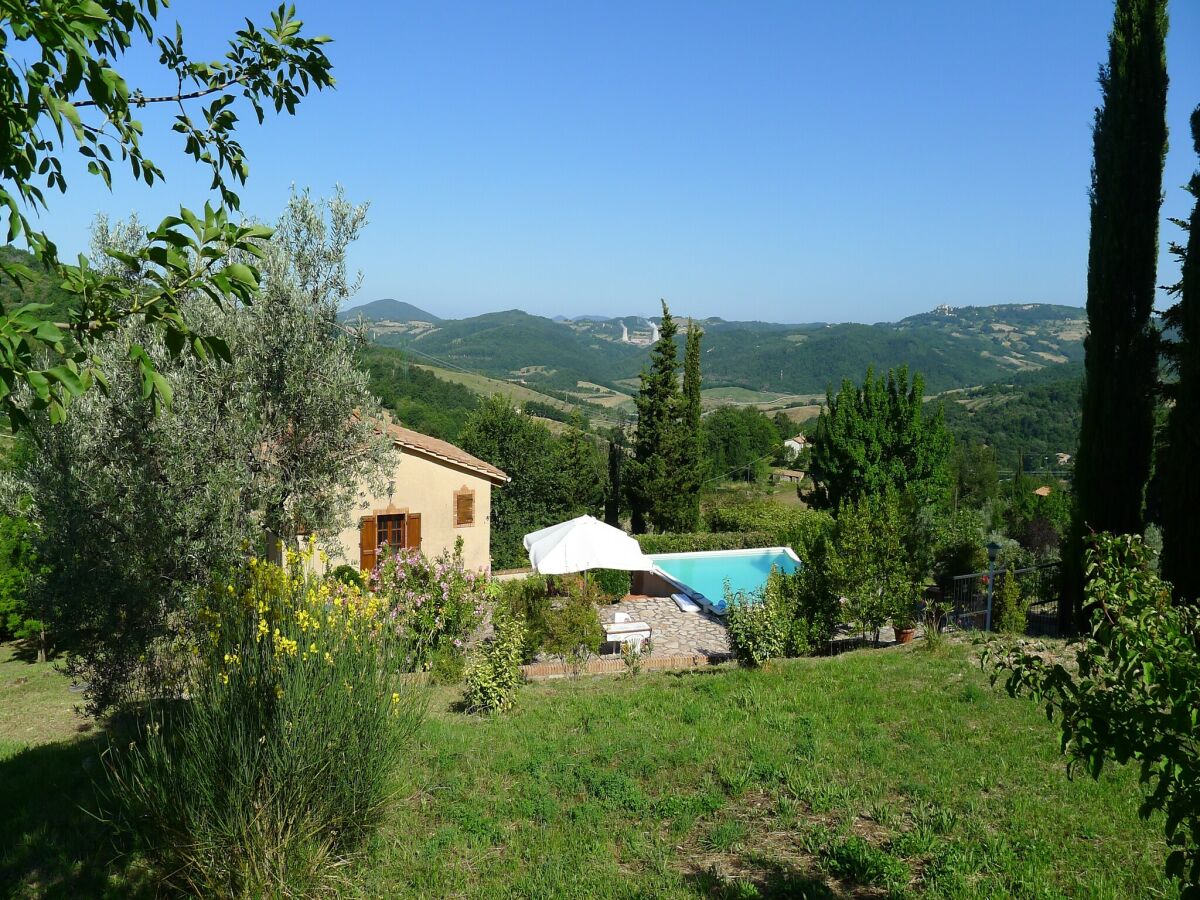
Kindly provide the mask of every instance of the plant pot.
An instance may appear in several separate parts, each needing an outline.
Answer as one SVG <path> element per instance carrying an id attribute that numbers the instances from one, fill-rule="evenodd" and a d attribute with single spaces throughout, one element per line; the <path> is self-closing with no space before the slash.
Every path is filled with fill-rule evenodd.
<path id="1" fill-rule="evenodd" d="M 915 627 L 908 627 L 906 628 L 895 628 L 895 634 L 897 643 L 903 644 L 912 643 L 916 631 Z"/>

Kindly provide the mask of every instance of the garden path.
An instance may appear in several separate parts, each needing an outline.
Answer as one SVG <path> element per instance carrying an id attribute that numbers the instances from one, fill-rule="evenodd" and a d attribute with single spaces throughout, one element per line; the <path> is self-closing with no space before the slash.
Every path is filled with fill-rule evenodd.
<path id="1" fill-rule="evenodd" d="M 653 643 L 652 658 L 683 655 L 725 656 L 731 653 L 727 629 L 722 619 L 706 611 L 688 613 L 681 611 L 671 598 L 631 595 L 618 602 L 600 609 L 600 618 L 605 623 L 613 623 L 617 612 L 629 613 L 633 621 L 646 622 L 652 629 Z"/>

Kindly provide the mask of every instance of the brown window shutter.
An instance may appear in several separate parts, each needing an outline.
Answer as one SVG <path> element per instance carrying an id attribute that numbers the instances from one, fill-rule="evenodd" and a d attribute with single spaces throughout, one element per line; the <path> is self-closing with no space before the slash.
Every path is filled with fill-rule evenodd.
<path id="1" fill-rule="evenodd" d="M 455 526 L 470 526 L 474 524 L 474 491 L 464 491 L 455 494 Z"/>
<path id="2" fill-rule="evenodd" d="M 419 550 L 421 545 L 421 515 L 409 513 L 406 520 L 405 537 L 405 547 Z"/>
<path id="3" fill-rule="evenodd" d="M 360 519 L 360 570 L 368 571 L 374 568 L 378 557 L 377 534 L 377 525 L 375 516 L 368 516 Z"/>

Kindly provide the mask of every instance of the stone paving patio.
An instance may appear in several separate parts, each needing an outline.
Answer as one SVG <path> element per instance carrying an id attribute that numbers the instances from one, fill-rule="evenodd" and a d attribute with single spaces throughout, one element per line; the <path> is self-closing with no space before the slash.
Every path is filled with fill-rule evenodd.
<path id="1" fill-rule="evenodd" d="M 614 622 L 616 613 L 621 612 L 628 613 L 633 621 L 647 623 L 652 631 L 652 657 L 662 657 L 697 654 L 708 656 L 726 656 L 731 652 L 726 627 L 723 620 L 705 610 L 694 613 L 682 612 L 671 598 L 631 595 L 618 602 L 600 609 L 600 620 L 606 624 Z M 613 649 L 613 645 L 606 645 L 601 651 L 607 653 Z"/>

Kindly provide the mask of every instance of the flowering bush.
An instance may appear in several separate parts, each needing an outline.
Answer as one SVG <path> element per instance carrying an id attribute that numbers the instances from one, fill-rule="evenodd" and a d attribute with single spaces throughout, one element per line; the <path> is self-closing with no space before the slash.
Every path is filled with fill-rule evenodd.
<path id="1" fill-rule="evenodd" d="M 384 605 L 397 631 L 404 639 L 406 655 L 403 667 L 408 671 L 428 671 L 439 657 L 461 658 L 465 652 L 466 640 L 482 619 L 487 588 L 486 576 L 464 568 L 461 538 L 452 551 L 445 551 L 432 561 L 425 558 L 418 550 L 399 548 L 386 554 L 369 577 L 369 587 Z"/>
<path id="2" fill-rule="evenodd" d="M 228 583 L 206 593 L 197 612 L 187 700 L 152 700 L 131 741 L 115 742 L 106 755 L 107 784 L 102 788 L 102 811 L 146 857 L 159 864 L 165 880 L 191 894 L 219 896 L 307 895 L 327 891 L 334 869 L 358 848 L 377 822 L 389 776 L 422 713 L 420 703 L 398 675 L 402 646 L 392 626 L 384 599 L 340 582 L 309 577 L 301 559 L 286 569 L 251 559 Z"/>

